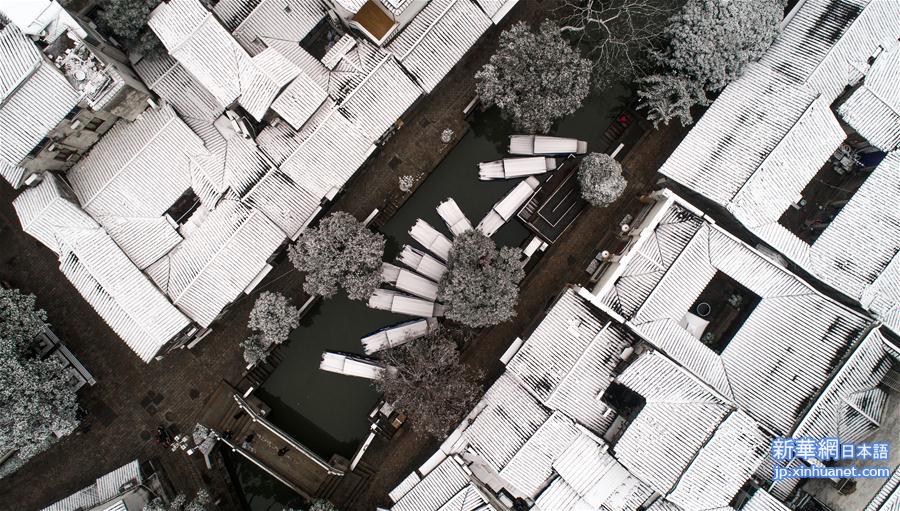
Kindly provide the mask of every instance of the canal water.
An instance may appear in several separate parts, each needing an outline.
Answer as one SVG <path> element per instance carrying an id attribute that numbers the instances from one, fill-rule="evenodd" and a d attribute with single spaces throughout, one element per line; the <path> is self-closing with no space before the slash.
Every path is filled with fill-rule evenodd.
<path id="1" fill-rule="evenodd" d="M 318 368 L 322 352 L 327 350 L 362 353 L 360 338 L 383 327 L 414 318 L 368 308 L 363 302 L 352 301 L 339 293 L 335 297 L 319 301 L 305 316 L 300 327 L 293 332 L 289 342 L 284 348 L 284 360 L 258 391 L 258 396 L 272 408 L 270 420 L 327 460 L 336 453 L 349 459 L 368 432 L 367 416 L 376 403 L 378 396 L 368 380 L 325 372 Z M 477 115 L 470 122 L 471 128 L 408 200 L 380 230 L 388 237 L 386 260 L 392 261 L 404 243 L 415 244 L 407 232 L 419 217 L 449 236 L 449 231 L 436 212 L 436 205 L 451 196 L 473 224 L 477 224 L 495 202 L 516 185 L 517 181 L 478 181 L 478 163 L 505 157 L 511 128 L 495 108 Z M 592 95 L 580 110 L 560 122 L 554 134 L 588 140 L 589 149 L 599 149 L 602 133 L 624 104 L 619 90 L 612 90 L 600 95 Z M 500 246 L 520 246 L 529 236 L 529 232 L 518 220 L 512 219 L 492 237 Z M 245 493 L 261 505 L 252 509 L 267 509 L 275 495 L 264 496 L 257 493 L 270 485 L 254 482 L 245 485 L 244 477 L 240 477 Z M 250 470 L 243 470 L 249 481 L 257 481 L 259 474 Z"/>

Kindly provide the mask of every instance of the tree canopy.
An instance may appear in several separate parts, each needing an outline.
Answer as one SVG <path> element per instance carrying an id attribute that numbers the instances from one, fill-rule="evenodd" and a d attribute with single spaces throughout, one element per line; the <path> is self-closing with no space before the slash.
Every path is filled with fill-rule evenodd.
<path id="1" fill-rule="evenodd" d="M 190 502 L 184 494 L 179 494 L 167 505 L 159 498 L 154 499 L 144 506 L 143 511 L 206 511 L 210 503 L 210 495 L 205 489 L 201 489 Z"/>
<path id="2" fill-rule="evenodd" d="M 332 297 L 341 286 L 352 300 L 367 300 L 382 281 L 381 268 L 385 242 L 384 236 L 368 229 L 349 214 L 344 212 L 336 212 L 324 218 L 317 227 L 307 229 L 289 251 L 289 258 L 297 269 L 306 273 L 304 290 L 310 294 Z"/>
<path id="3" fill-rule="evenodd" d="M 516 127 L 531 133 L 543 133 L 548 131 L 555 121 L 578 110 L 590 90 L 591 62 L 583 57 L 562 36 L 557 26 L 548 21 L 543 23 L 538 31 L 534 32 L 522 21 L 501 33 L 498 50 L 475 76 L 477 92 L 484 104 L 488 106 L 497 105 L 505 115 L 511 118 Z"/>
<path id="4" fill-rule="evenodd" d="M 578 176 L 582 197 L 594 206 L 607 206 L 617 199 L 625 189 L 627 182 L 623 176 L 621 164 L 612 157 L 604 153 L 590 153 L 581 160 L 579 167 Z"/>
<path id="5" fill-rule="evenodd" d="M 297 328 L 300 322 L 300 310 L 292 305 L 287 297 L 279 293 L 265 291 L 259 295 L 249 316 L 248 327 L 260 332 L 267 344 L 279 344 L 287 340 L 291 331 Z"/>
<path id="6" fill-rule="evenodd" d="M 471 327 L 481 327 L 494 325 L 514 317 L 519 292 L 518 283 L 525 276 L 519 250 L 506 247 L 499 250 L 493 240 L 476 230 L 469 230 L 455 237 L 451 248 L 446 272 L 439 283 L 438 299 L 446 306 L 445 317 Z"/>
<path id="7" fill-rule="evenodd" d="M 681 10 L 671 18 L 664 32 L 665 45 L 650 54 L 658 70 L 640 80 L 638 93 L 648 113 L 648 118 L 658 124 L 678 118 L 684 126 L 693 122 L 690 110 L 691 106 L 709 104 L 708 94 L 716 93 L 742 74 L 749 63 L 759 59 L 777 37 L 784 10 L 784 0 L 688 0 Z"/>
<path id="8" fill-rule="evenodd" d="M 57 359 L 39 359 L 32 354 L 35 337 L 41 333 L 45 325 L 46 315 L 43 310 L 35 309 L 35 296 L 22 294 L 18 290 L 0 289 L 0 451 L 17 450 L 18 457 L 24 461 L 47 448 L 54 434 L 68 434 L 77 427 L 77 398 L 75 392 L 68 382 L 68 376 Z"/>
<path id="9" fill-rule="evenodd" d="M 460 362 L 456 334 L 446 329 L 439 329 L 429 334 L 396 348 L 381 352 L 380 359 L 393 369 L 382 372 L 382 378 L 375 381 L 376 388 L 383 393 L 386 400 L 405 412 L 410 418 L 412 427 L 416 432 L 441 439 L 445 437 L 449 429 L 456 425 L 481 395 L 481 388 L 478 382 L 480 375 Z"/>
<path id="10" fill-rule="evenodd" d="M 155 51 L 161 47 L 161 43 L 149 27 L 148 22 L 150 13 L 162 0 L 104 0 L 98 13 L 98 22 L 104 30 L 115 37 L 128 49 L 144 53 Z"/>

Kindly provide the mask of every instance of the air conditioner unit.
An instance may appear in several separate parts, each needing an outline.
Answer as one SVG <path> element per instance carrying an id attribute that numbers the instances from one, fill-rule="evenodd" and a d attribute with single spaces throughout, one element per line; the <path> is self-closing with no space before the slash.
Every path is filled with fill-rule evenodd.
<path id="1" fill-rule="evenodd" d="M 83 125 L 83 123 L 79 120 L 75 120 L 70 124 L 71 129 L 76 130 L 80 129 Z"/>

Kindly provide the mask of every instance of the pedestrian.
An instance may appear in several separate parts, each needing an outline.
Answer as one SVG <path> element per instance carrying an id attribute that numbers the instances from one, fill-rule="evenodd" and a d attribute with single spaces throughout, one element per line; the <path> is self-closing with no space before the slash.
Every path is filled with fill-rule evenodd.
<path id="1" fill-rule="evenodd" d="M 223 433 L 222 435 L 224 439 L 229 440 L 231 440 L 233 435 L 232 431 L 230 429 L 226 429 Z"/>
<path id="2" fill-rule="evenodd" d="M 252 443 L 255 437 L 255 433 L 251 433 L 245 437 L 245 443 L 250 444 Z"/>
<path id="3" fill-rule="evenodd" d="M 281 448 L 277 451 L 277 455 L 280 457 L 284 456 L 289 450 L 289 447 L 286 446 Z"/>

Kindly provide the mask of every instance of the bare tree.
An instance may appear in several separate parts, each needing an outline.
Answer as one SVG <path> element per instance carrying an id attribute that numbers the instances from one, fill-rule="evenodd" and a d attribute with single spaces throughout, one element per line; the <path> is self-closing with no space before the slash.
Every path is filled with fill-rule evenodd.
<path id="1" fill-rule="evenodd" d="M 594 206 L 607 206 L 616 200 L 626 188 L 627 182 L 623 176 L 621 164 L 612 157 L 604 153 L 590 153 L 581 161 L 578 172 L 578 176 L 582 197 Z"/>
<path id="2" fill-rule="evenodd" d="M 603 88 L 617 81 L 630 81 L 646 72 L 646 52 L 661 37 L 668 18 L 677 8 L 678 2 L 663 0 L 565 0 L 556 10 L 561 19 L 560 31 L 573 37 L 582 54 L 592 62 L 595 87 Z"/>
<path id="3" fill-rule="evenodd" d="M 460 334 L 444 329 L 439 329 L 426 336 L 396 348 L 381 352 L 380 359 L 395 369 L 382 372 L 382 378 L 375 381 L 376 388 L 384 394 L 385 399 L 403 411 L 410 417 L 413 428 L 416 432 L 442 439 L 453 426 L 466 414 L 481 395 L 481 388 L 478 382 L 481 375 L 461 362 L 457 345 Z"/>

